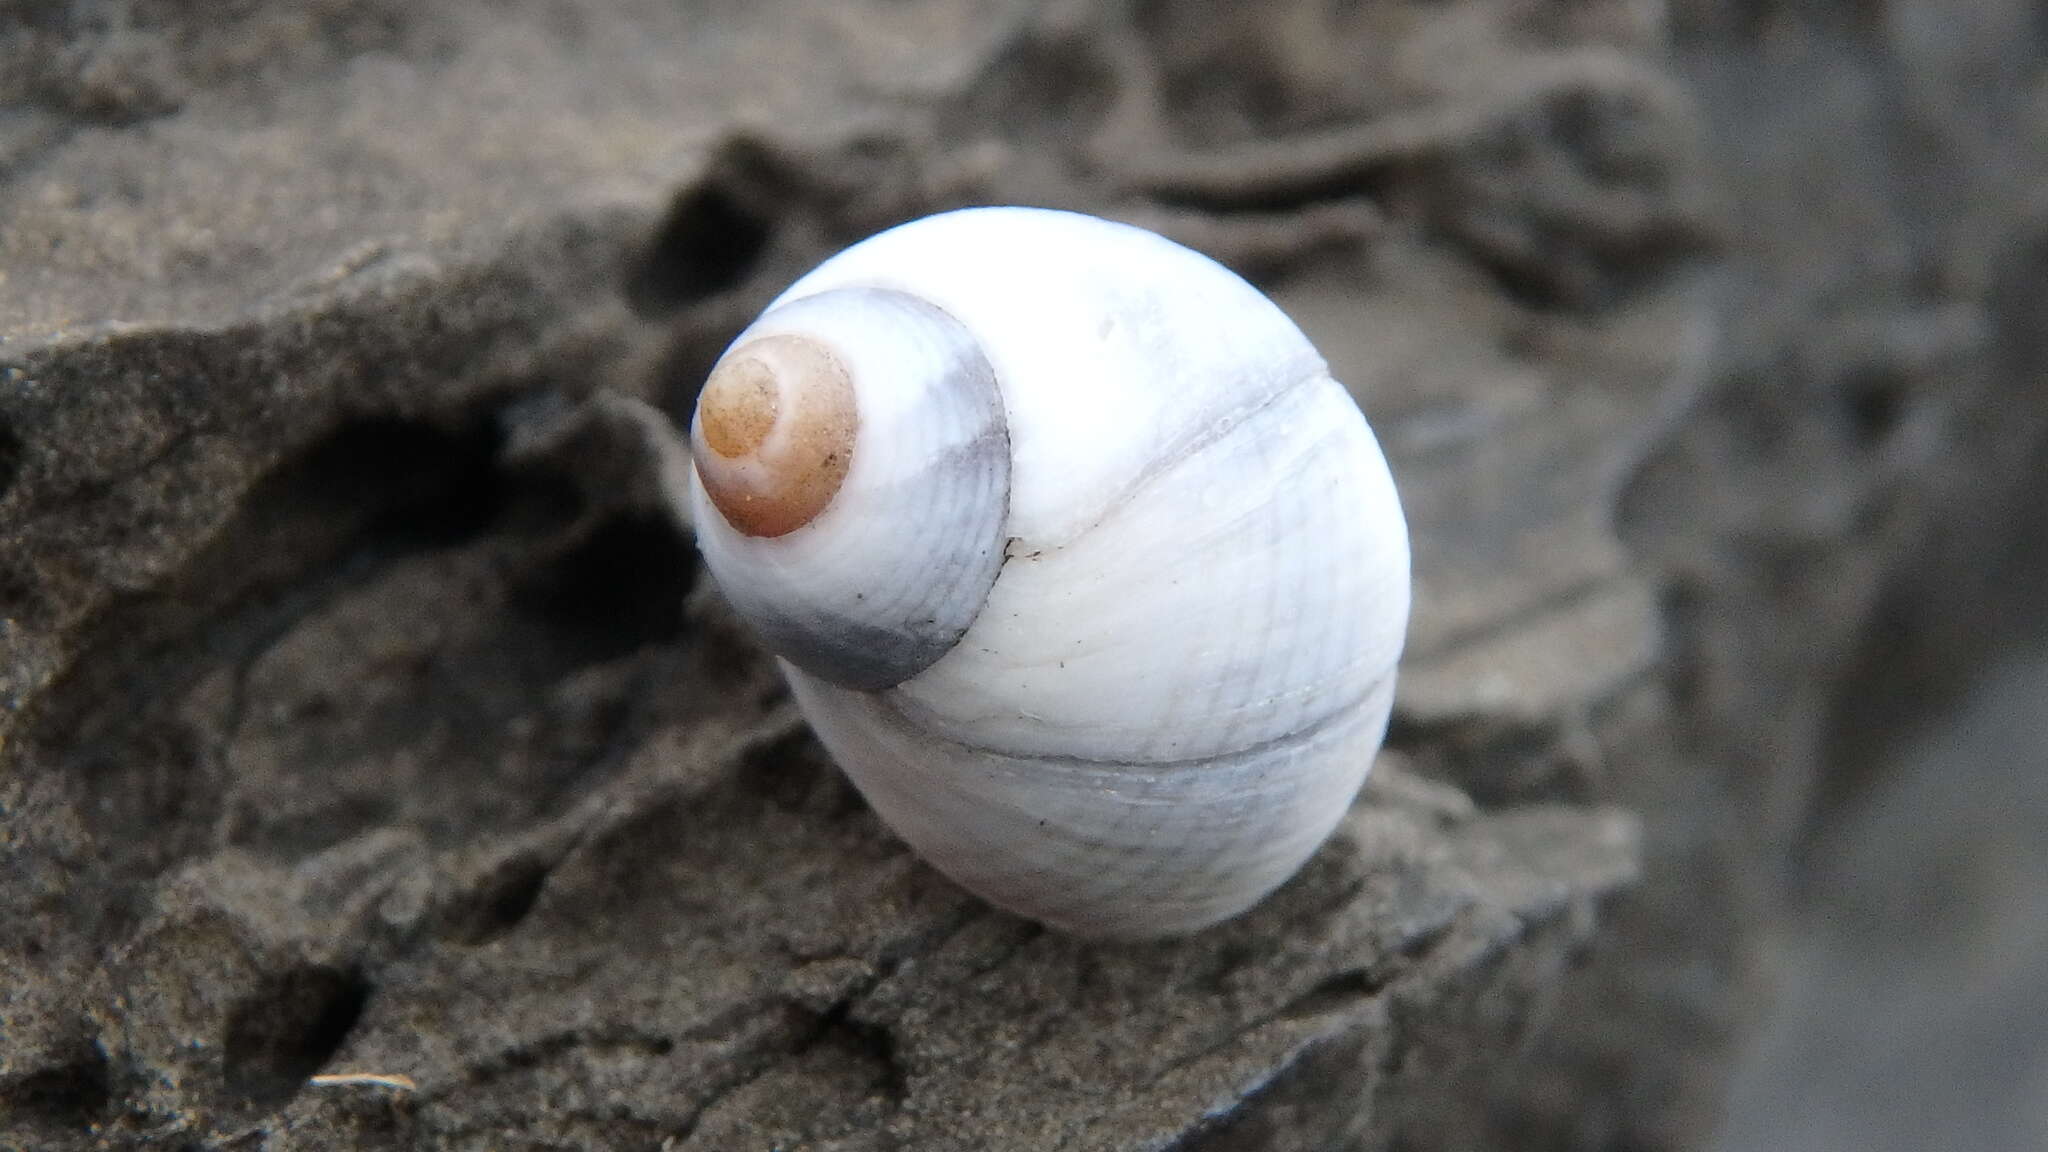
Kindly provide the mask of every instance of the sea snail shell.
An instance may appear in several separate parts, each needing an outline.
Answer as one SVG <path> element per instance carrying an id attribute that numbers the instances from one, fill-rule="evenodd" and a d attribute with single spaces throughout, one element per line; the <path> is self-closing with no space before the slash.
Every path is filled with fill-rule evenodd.
<path id="1" fill-rule="evenodd" d="M 1211 260 L 1140 229 L 1064 212 L 992 207 L 946 213 L 892 229 L 839 254 L 797 282 L 725 351 L 701 393 L 693 426 L 693 510 L 702 552 L 722 591 L 780 658 L 799 705 L 825 745 L 884 821 L 938 868 L 992 903 L 1078 935 L 1146 938 L 1188 932 L 1246 909 L 1293 874 L 1334 828 L 1366 776 L 1387 722 L 1409 606 L 1408 535 L 1387 466 L 1363 416 L 1300 331 L 1258 291 Z"/>

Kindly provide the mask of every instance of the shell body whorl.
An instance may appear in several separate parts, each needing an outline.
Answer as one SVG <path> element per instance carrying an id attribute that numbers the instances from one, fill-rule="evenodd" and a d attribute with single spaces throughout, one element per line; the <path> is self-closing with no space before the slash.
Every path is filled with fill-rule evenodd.
<path id="1" fill-rule="evenodd" d="M 822 340 L 847 365 L 860 416 L 846 478 L 816 518 L 778 536 L 753 536 L 733 527 L 698 479 L 699 541 L 718 584 L 781 658 L 799 704 L 828 749 L 885 821 L 945 873 L 994 903 L 1079 935 L 1146 937 L 1190 931 L 1243 910 L 1289 877 L 1329 834 L 1363 781 L 1385 730 L 1408 611 L 1408 539 L 1390 475 L 1366 421 L 1299 330 L 1254 288 L 1206 258 L 1138 229 L 1063 212 L 976 208 L 915 221 L 850 248 L 797 281 L 726 354 L 775 333 Z"/>

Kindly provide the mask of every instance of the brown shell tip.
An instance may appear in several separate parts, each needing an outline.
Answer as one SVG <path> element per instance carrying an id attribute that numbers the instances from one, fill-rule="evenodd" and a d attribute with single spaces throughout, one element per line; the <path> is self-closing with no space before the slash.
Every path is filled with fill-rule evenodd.
<path id="1" fill-rule="evenodd" d="M 778 537 L 810 523 L 835 497 L 851 465 L 858 415 L 848 371 L 825 345 L 802 337 L 781 334 L 761 337 L 729 352 L 716 366 L 700 394 L 692 433 L 697 471 L 710 500 L 733 528 L 749 536 Z"/>
<path id="2" fill-rule="evenodd" d="M 723 458 L 739 458 L 753 452 L 766 440 L 778 419 L 780 407 L 775 380 L 768 366 L 756 357 L 736 356 L 722 361 L 710 376 L 700 394 L 697 409 L 697 424 L 706 445 Z"/>

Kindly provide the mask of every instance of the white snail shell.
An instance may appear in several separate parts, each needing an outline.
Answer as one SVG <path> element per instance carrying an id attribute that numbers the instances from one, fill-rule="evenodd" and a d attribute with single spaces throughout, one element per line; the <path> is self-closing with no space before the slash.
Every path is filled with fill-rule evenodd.
<path id="1" fill-rule="evenodd" d="M 1391 478 L 1368 424 L 1308 341 L 1277 307 L 1221 265 L 1143 230 L 1060 211 L 993 207 L 945 213 L 892 229 L 839 254 L 796 283 L 727 349 L 704 387 L 693 427 L 693 510 L 702 552 L 721 589 L 777 654 L 805 717 L 882 819 L 937 867 L 992 903 L 1078 935 L 1145 937 L 1186 933 L 1244 910 L 1291 876 L 1332 831 L 1364 780 L 1385 731 L 1409 607 L 1408 537 Z"/>

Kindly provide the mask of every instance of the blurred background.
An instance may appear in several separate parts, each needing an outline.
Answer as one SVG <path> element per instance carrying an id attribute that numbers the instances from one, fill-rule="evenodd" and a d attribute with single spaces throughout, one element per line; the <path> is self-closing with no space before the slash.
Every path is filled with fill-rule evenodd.
<path id="1" fill-rule="evenodd" d="M 1738 278 L 1756 297 L 1730 308 L 1738 326 L 1798 325 L 1774 338 L 1778 358 L 1752 364 L 1757 390 L 1832 371 L 1861 418 L 1900 422 L 1896 467 L 1919 475 L 1900 487 L 1953 485 L 1957 504 L 1925 510 L 1924 537 L 1888 571 L 1823 726 L 1819 775 L 1788 844 L 1785 901 L 1761 943 L 1767 993 L 1756 1033 L 1741 1049 L 1716 1148 L 1727 1150 L 2048 1147 L 2048 617 L 2048 461 L 2038 415 L 2048 396 L 2040 242 L 2043 49 L 2048 45 L 2048 7 L 1996 2 L 1833 5 L 1683 5 L 1700 37 L 1679 59 L 1706 117 L 1745 234 Z M 1963 432 L 1973 390 L 1988 405 L 1982 419 L 2016 426 L 1978 441 Z M 1759 320 L 1753 312 L 1796 302 L 1791 319 Z"/>
<path id="2" fill-rule="evenodd" d="M 1882 781 L 1815 832 L 1796 906 L 1766 945 L 1771 978 L 1769 1014 L 1738 1064 L 1719 1149 L 1966 1148 L 2030 1149 L 2048 1140 L 2048 878 L 2041 817 L 2048 808 L 2047 655 L 2034 635 L 2032 647 L 1993 656 L 1961 700 L 1883 753 Z"/>

